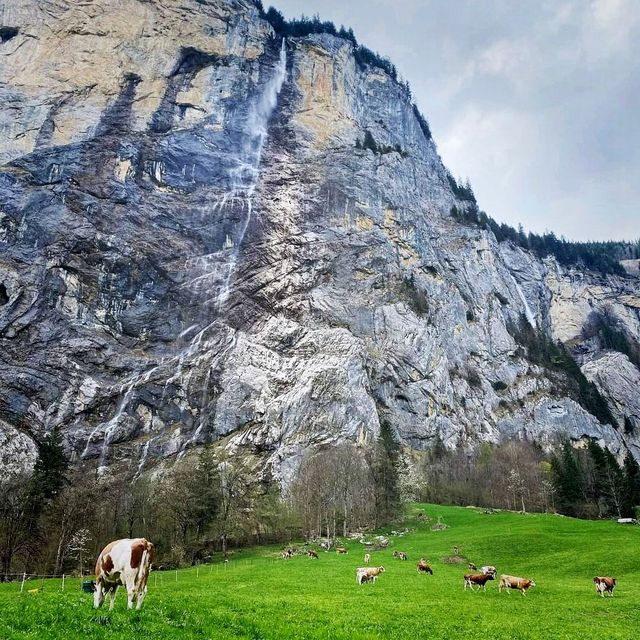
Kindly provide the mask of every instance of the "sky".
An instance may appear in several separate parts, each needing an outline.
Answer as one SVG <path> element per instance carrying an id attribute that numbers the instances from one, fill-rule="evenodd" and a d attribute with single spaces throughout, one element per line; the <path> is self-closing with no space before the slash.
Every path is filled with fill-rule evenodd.
<path id="1" fill-rule="evenodd" d="M 273 0 L 264 0 L 265 7 L 272 4 L 288 18 L 318 13 L 322 19 L 353 28 L 358 41 L 390 58 L 403 78 L 410 82 L 415 101 L 429 122 L 440 154 L 454 176 L 470 180 L 480 207 L 497 220 L 540 233 L 549 230 L 573 240 L 640 239 L 640 0 Z"/>

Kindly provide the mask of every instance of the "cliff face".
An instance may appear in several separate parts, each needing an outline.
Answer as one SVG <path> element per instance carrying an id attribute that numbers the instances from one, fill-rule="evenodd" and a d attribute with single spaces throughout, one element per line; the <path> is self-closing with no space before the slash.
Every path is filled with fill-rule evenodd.
<path id="1" fill-rule="evenodd" d="M 349 42 L 324 34 L 280 40 L 248 0 L 94 0 L 90 2 L 17 0 L 1 8 L 0 126 L 2 131 L 0 186 L 0 325 L 3 365 L 0 371 L 0 434 L 9 453 L 0 463 L 23 465 L 35 454 L 31 437 L 59 425 L 75 461 L 104 467 L 121 462 L 143 471 L 154 461 L 211 441 L 254 456 L 285 481 L 307 448 L 346 439 L 366 444 L 376 436 L 381 419 L 387 419 L 408 448 L 425 448 L 439 435 L 449 447 L 515 435 L 549 443 L 559 434 L 597 437 L 617 453 L 626 445 L 639 454 L 640 404 L 637 393 L 640 372 L 626 354 L 609 350 L 591 326 L 602 316 L 635 347 L 640 336 L 640 287 L 637 281 L 564 270 L 451 218 L 451 206 L 459 206 L 433 142 L 426 136 L 403 89 L 381 69 L 357 65 Z M 617 425 L 602 424 L 564 391 L 559 377 L 528 361 L 513 332 L 523 315 L 535 329 L 567 344 L 608 401 Z"/>

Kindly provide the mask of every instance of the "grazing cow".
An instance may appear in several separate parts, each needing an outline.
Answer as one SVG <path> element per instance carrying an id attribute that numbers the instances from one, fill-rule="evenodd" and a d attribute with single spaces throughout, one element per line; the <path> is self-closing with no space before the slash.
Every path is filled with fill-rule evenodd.
<path id="1" fill-rule="evenodd" d="M 136 608 L 141 609 L 147 590 L 147 582 L 155 552 L 154 545 L 143 537 L 136 539 L 123 539 L 111 542 L 102 551 L 98 557 L 96 564 L 96 586 L 94 594 L 94 607 L 98 608 L 102 605 L 107 594 L 111 593 L 110 610 L 113 608 L 118 587 L 123 584 L 127 590 L 128 600 L 128 609 L 133 608 L 133 601 L 136 600 Z"/>
<path id="2" fill-rule="evenodd" d="M 369 553 L 365 553 L 364 558 L 364 564 L 367 565 L 369 564 L 371 558 Z"/>
<path id="3" fill-rule="evenodd" d="M 477 585 L 479 590 L 481 588 L 486 591 L 486 583 L 491 580 L 495 580 L 495 574 L 491 573 L 486 574 L 481 573 L 477 574 L 464 574 L 464 590 L 466 591 L 467 587 L 471 588 L 472 592 L 474 589 L 474 585 Z"/>
<path id="4" fill-rule="evenodd" d="M 378 567 L 362 567 L 356 569 L 356 580 L 359 585 L 369 581 L 375 582 L 376 578 L 385 571 L 384 566 Z"/>
<path id="5" fill-rule="evenodd" d="M 318 554 L 315 550 L 311 549 L 307 551 L 307 556 L 311 558 L 314 558 L 318 559 Z"/>
<path id="6" fill-rule="evenodd" d="M 469 562 L 468 564 L 468 568 L 473 571 L 477 571 L 478 569 L 476 564 L 472 562 Z"/>
<path id="7" fill-rule="evenodd" d="M 429 564 L 428 564 L 424 558 L 421 558 L 419 562 L 417 564 L 417 571 L 420 572 L 428 573 L 433 576 L 433 571 Z"/>
<path id="8" fill-rule="evenodd" d="M 537 586 L 532 579 L 526 579 L 524 578 L 506 575 L 501 575 L 499 583 L 499 591 L 500 593 L 504 587 L 510 593 L 509 589 L 516 589 L 521 591 L 523 596 L 524 596 L 529 588 Z"/>
<path id="9" fill-rule="evenodd" d="M 336 553 L 339 554 L 348 554 L 348 550 L 344 547 L 337 547 L 336 549 Z"/>
<path id="10" fill-rule="evenodd" d="M 593 580 L 597 594 L 598 592 L 603 598 L 606 591 L 612 598 L 613 594 L 613 590 L 616 585 L 616 578 L 607 576 L 596 576 Z"/>
<path id="11" fill-rule="evenodd" d="M 407 560 L 408 558 L 407 554 L 403 552 L 399 551 L 394 551 L 393 553 L 393 557 L 402 560 Z"/>
<path id="12" fill-rule="evenodd" d="M 481 567 L 480 572 L 485 575 L 493 574 L 494 578 L 497 573 L 495 566 L 485 566 Z"/>

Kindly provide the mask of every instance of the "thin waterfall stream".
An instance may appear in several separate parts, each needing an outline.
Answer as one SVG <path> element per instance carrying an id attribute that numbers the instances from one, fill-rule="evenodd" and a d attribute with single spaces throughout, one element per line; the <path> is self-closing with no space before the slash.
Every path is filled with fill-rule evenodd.
<path id="1" fill-rule="evenodd" d="M 222 250 L 231 249 L 222 274 L 222 283 L 215 299 L 218 311 L 222 310 L 231 293 L 233 277 L 235 273 L 242 245 L 251 222 L 254 209 L 253 200 L 258 182 L 260 164 L 264 145 L 268 135 L 269 122 L 278 104 L 278 98 L 286 78 L 287 60 L 285 39 L 283 39 L 274 72 L 250 106 L 245 125 L 245 133 L 236 164 L 228 172 L 230 188 L 213 206 L 213 210 L 222 209 L 229 204 L 239 204 L 245 215 L 236 234 L 227 237 Z M 209 321 L 191 337 L 187 346 L 178 353 L 162 359 L 150 369 L 136 375 L 120 388 L 121 397 L 114 415 L 109 421 L 98 424 L 91 432 L 81 457 L 85 458 L 89 453 L 90 445 L 102 431 L 99 469 L 105 469 L 110 443 L 120 420 L 134 397 L 137 383 L 147 382 L 153 373 L 172 362 L 176 363 L 176 372 L 167 379 L 166 385 L 181 378 L 184 363 L 194 356 L 196 352 L 203 348 L 203 337 L 216 321 Z M 149 454 L 150 440 L 142 448 L 136 478 L 140 475 Z M 183 446 L 183 450 L 198 438 L 204 426 L 202 416 L 193 435 Z M 206 290 L 207 280 L 216 273 L 206 273 L 193 280 L 202 280 Z M 196 330 L 200 325 L 194 324 L 180 334 L 181 338 Z M 207 263 L 208 255 L 195 259 L 196 264 Z M 203 408 L 207 401 L 207 392 L 204 388 L 201 395 Z M 206 374 L 204 385 L 209 384 L 210 370 Z"/>

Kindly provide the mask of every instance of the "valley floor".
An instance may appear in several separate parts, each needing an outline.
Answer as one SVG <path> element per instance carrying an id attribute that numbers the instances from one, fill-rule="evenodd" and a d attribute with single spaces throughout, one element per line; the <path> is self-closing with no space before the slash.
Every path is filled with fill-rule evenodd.
<path id="1" fill-rule="evenodd" d="M 20 584 L 0 584 L 0 639 L 32 638 L 40 640 L 69 638 L 122 640 L 131 638 L 168 639 L 275 638 L 326 639 L 482 638 L 555 640 L 601 638 L 626 640 L 637 637 L 640 626 L 640 528 L 609 522 L 580 521 L 551 515 L 525 515 L 503 512 L 487 515 L 478 509 L 416 504 L 412 512 L 425 512 L 431 519 L 430 523 L 408 522 L 416 530 L 404 536 L 391 536 L 388 549 L 373 554 L 371 565 L 384 565 L 386 570 L 374 584 L 356 585 L 355 568 L 362 565 L 363 547 L 357 541 L 348 542 L 349 555 L 321 552 L 318 561 L 302 556 L 283 561 L 272 547 L 237 552 L 226 568 L 220 564 L 172 572 L 155 572 L 150 575 L 148 596 L 141 612 L 126 611 L 126 598 L 121 588 L 114 612 L 92 610 L 92 596 L 79 591 L 79 580 L 68 580 L 63 594 L 58 580 L 45 581 L 42 593 L 19 593 Z M 497 582 L 489 582 L 487 592 L 464 592 L 462 578 L 467 566 L 445 562 L 457 544 L 461 554 L 478 565 L 493 564 L 502 573 L 534 578 L 537 584 L 527 595 L 498 593 Z M 612 599 L 597 596 L 592 581 L 595 575 L 614 575 L 619 582 Z M 416 573 L 415 563 L 424 556 L 434 568 L 434 576 Z M 403 562 L 391 557 L 394 550 L 406 551 L 410 560 Z M 430 530 L 439 517 L 450 527 L 442 531 Z"/>

